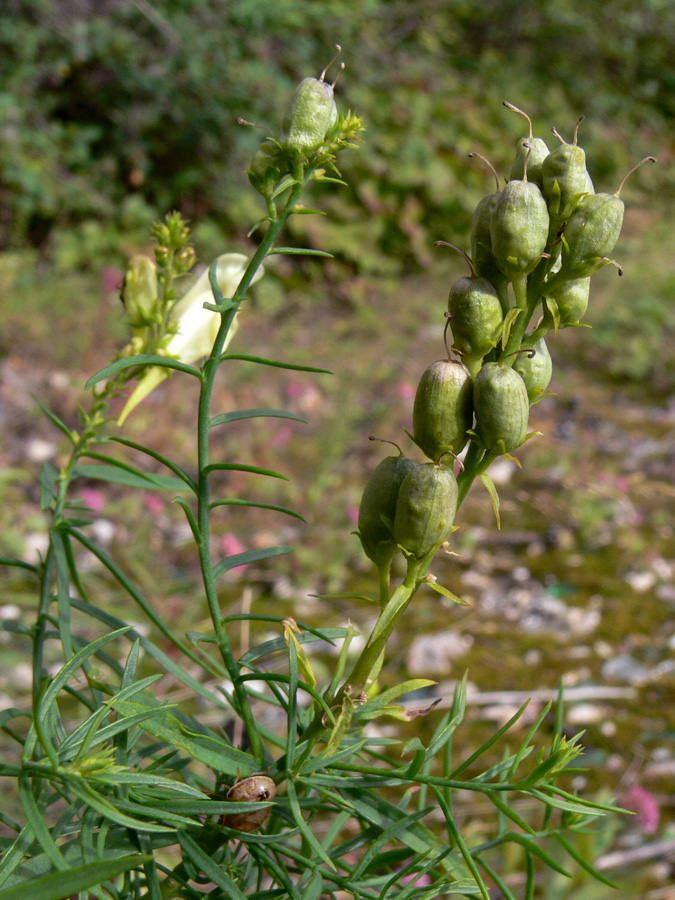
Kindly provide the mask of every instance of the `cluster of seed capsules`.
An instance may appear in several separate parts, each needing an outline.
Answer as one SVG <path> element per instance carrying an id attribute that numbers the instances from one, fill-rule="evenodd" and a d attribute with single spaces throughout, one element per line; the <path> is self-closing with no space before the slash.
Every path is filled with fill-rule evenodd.
<path id="1" fill-rule="evenodd" d="M 419 465 L 402 454 L 384 459 L 374 471 L 364 491 L 359 514 L 359 534 L 365 553 L 379 567 L 389 564 L 397 551 L 419 560 L 431 557 L 451 532 L 457 507 L 458 487 L 453 471 L 454 461 L 472 441 L 474 473 L 483 472 L 495 457 L 513 452 L 528 438 L 529 407 L 544 395 L 552 377 L 552 361 L 543 335 L 579 323 L 587 309 L 591 276 L 609 262 L 622 227 L 625 206 L 619 195 L 625 179 L 615 194 L 596 193 L 586 166 L 586 154 L 577 142 L 579 119 L 572 143 L 565 143 L 554 128 L 553 133 L 560 142 L 552 151 L 542 139 L 533 137 L 530 117 L 510 103 L 504 105 L 525 116 L 530 124 L 529 135 L 519 141 L 508 181 L 502 191 L 494 168 L 497 190 L 481 199 L 472 218 L 471 241 L 470 276 L 458 279 L 451 287 L 446 315 L 452 334 L 452 350 L 459 359 L 446 358 L 431 364 L 420 378 L 414 403 L 412 439 L 432 462 Z M 525 330 L 539 309 L 537 324 L 529 333 Z"/>

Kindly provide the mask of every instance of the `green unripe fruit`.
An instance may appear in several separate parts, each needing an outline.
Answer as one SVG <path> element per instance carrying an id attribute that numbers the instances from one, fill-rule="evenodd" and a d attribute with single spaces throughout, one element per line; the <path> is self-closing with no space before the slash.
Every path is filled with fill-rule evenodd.
<path id="1" fill-rule="evenodd" d="M 526 386 L 521 376 L 514 369 L 502 364 L 494 362 L 484 364 L 474 381 L 474 405 L 476 420 L 476 431 L 488 451 L 509 452 L 522 444 L 526 438 L 529 415 L 529 403 Z"/>
<path id="2" fill-rule="evenodd" d="M 566 281 L 556 289 L 548 292 L 546 284 L 544 290 L 545 295 L 553 298 L 557 304 L 559 316 L 559 326 L 577 325 L 587 311 L 590 289 L 590 275 L 589 277 Z"/>
<path id="3" fill-rule="evenodd" d="M 600 193 L 584 197 L 566 225 L 563 235 L 563 268 L 567 277 L 577 279 L 589 276 L 602 266 L 616 245 L 621 231 L 624 215 L 624 202 L 616 195 Z"/>
<path id="4" fill-rule="evenodd" d="M 126 310 L 132 328 L 138 328 L 150 325 L 157 320 L 158 312 L 158 280 L 155 264 L 147 257 L 140 254 L 131 258 L 123 283 L 121 298 Z"/>
<path id="5" fill-rule="evenodd" d="M 437 462 L 444 453 L 460 454 L 468 439 L 467 431 L 473 423 L 472 382 L 470 374 L 461 363 L 445 360 L 441 360 L 431 364 L 424 372 L 417 387 L 413 412 L 413 432 L 415 442 L 431 460 Z"/>
<path id="6" fill-rule="evenodd" d="M 517 145 L 516 154 L 509 176 L 509 180 L 522 180 L 525 172 L 525 163 L 527 159 L 527 178 L 541 187 L 542 183 L 542 164 L 550 152 L 548 146 L 542 138 L 526 137 L 519 140 Z"/>
<path id="7" fill-rule="evenodd" d="M 552 360 L 545 341 L 542 337 L 535 343 L 530 352 L 517 354 L 512 368 L 521 376 L 526 388 L 528 399 L 530 404 L 534 403 L 545 391 L 549 386 L 552 375 Z"/>
<path id="8" fill-rule="evenodd" d="M 473 213 L 470 243 L 472 260 L 476 273 L 494 284 L 496 280 L 504 278 L 492 251 L 492 243 L 490 225 L 493 211 L 500 192 L 483 196 Z"/>
<path id="9" fill-rule="evenodd" d="M 399 492 L 394 521 L 394 540 L 415 558 L 421 559 L 436 549 L 448 536 L 454 522 L 457 507 L 458 491 L 457 481 L 451 469 L 445 466 L 439 466 L 432 463 L 428 463 L 417 466 L 405 477 Z"/>
<path id="10" fill-rule="evenodd" d="M 266 197 L 270 196 L 281 176 L 283 165 L 281 158 L 281 151 L 278 145 L 266 140 L 258 149 L 252 159 L 247 174 L 253 188 Z"/>
<path id="11" fill-rule="evenodd" d="M 296 89 L 286 112 L 282 126 L 281 143 L 289 151 L 300 156 L 308 156 L 318 149 L 324 141 L 327 133 L 337 121 L 338 114 L 333 94 L 333 87 L 322 80 L 310 77 L 303 80 Z"/>
<path id="12" fill-rule="evenodd" d="M 478 362 L 495 347 L 501 337 L 503 326 L 503 316 L 501 303 L 495 289 L 487 279 L 480 277 L 476 278 L 464 277 L 454 282 L 449 293 L 448 309 L 454 342 L 453 347 L 461 355 L 471 371 L 474 369 L 473 363 Z"/>
<path id="13" fill-rule="evenodd" d="M 562 144 L 554 149 L 542 163 L 542 189 L 547 202 L 551 218 L 556 222 L 562 222 L 568 219 L 588 189 L 590 180 L 587 173 L 585 151 L 577 145 L 573 144 Z"/>
<path id="14" fill-rule="evenodd" d="M 378 464 L 366 484 L 359 509 L 358 528 L 364 551 L 370 560 L 377 565 L 386 564 L 397 550 L 397 541 L 391 536 L 400 487 L 408 473 L 419 465 L 401 453 L 398 457 L 387 457 Z"/>
<path id="15" fill-rule="evenodd" d="M 492 251 L 502 272 L 511 280 L 524 276 L 533 271 L 546 247 L 549 230 L 549 217 L 546 203 L 539 188 L 533 183 L 528 181 L 510 180 L 496 201 L 491 220 L 491 241 Z"/>

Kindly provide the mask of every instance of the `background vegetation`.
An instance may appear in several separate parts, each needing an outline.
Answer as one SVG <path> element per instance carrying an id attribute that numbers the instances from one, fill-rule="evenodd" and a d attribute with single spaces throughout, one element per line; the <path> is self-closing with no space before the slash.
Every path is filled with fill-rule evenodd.
<path id="1" fill-rule="evenodd" d="M 492 183 L 486 169 L 466 158 L 472 149 L 484 153 L 506 174 L 524 121 L 501 107 L 505 98 L 528 110 L 543 137 L 554 124 L 568 140 L 579 114 L 586 114 L 581 133 L 596 188 L 613 191 L 632 163 L 652 152 L 660 163 L 628 184 L 625 234 L 616 251 L 626 275 L 601 274 L 588 319 L 594 329 L 569 329 L 553 344 L 558 397 L 535 408 L 546 438 L 523 451 L 524 473 L 503 472 L 504 517 L 521 542 L 499 538 L 487 499 L 476 492 L 459 539 L 463 558 L 447 565 L 475 609 L 452 613 L 431 601 L 418 617 L 422 632 L 456 628 L 468 641 L 444 674 L 457 678 L 466 664 L 479 689 L 553 687 L 560 675 L 579 685 L 617 681 L 636 692 L 587 722 L 591 789 L 625 792 L 641 777 L 664 810 L 658 837 L 670 838 L 674 675 L 665 665 L 673 644 L 675 548 L 672 520 L 675 270 L 672 254 L 673 149 L 675 8 L 668 0 L 513 2 L 289 0 L 6 0 L 0 11 L 0 293 L 3 309 L 0 415 L 0 551 L 35 554 L 42 524 L 33 485 L 41 459 L 58 459 L 59 449 L 29 396 L 34 390 L 73 424 L 83 382 L 126 338 L 116 291 L 127 257 L 146 248 L 149 222 L 174 207 L 194 221 L 198 252 L 204 261 L 224 249 L 252 249 L 244 234 L 262 212 L 243 174 L 260 134 L 235 123 L 238 116 L 277 129 L 290 92 L 300 77 L 320 72 L 338 40 L 349 64 L 337 88 L 340 107 L 357 109 L 369 125 L 364 150 L 347 161 L 349 189 L 315 196 L 326 217 L 300 217 L 290 240 L 333 250 L 337 258 L 327 265 L 282 263 L 261 282 L 253 301 L 263 313 L 253 331 L 244 319 L 240 341 L 274 356 L 292 341 L 296 360 L 310 346 L 339 377 L 315 381 L 291 378 L 260 386 L 246 369 L 226 388 L 242 405 L 279 406 L 279 395 L 312 420 L 308 429 L 249 430 L 238 437 L 261 466 L 273 462 L 296 477 L 289 489 L 313 526 L 284 536 L 264 519 L 223 521 L 220 539 L 262 545 L 268 528 L 299 549 L 291 559 L 238 574 L 231 587 L 232 602 L 241 603 L 241 584 L 249 585 L 255 603 L 305 615 L 317 606 L 306 597 L 365 579 L 350 529 L 365 477 L 381 454 L 366 443 L 368 433 L 399 440 L 411 417 L 411 392 L 434 346 L 441 356 L 440 323 L 449 281 L 463 272 L 460 262 L 432 249 L 438 237 L 467 246 L 471 212 Z M 170 614 L 198 631 L 196 572 L 177 513 L 146 506 L 119 490 L 90 487 L 112 546 Z M 173 379 L 142 406 L 129 431 L 180 440 L 180 420 L 191 390 Z M 530 630 L 520 589 L 564 601 L 565 609 L 600 613 L 594 630 L 562 633 L 555 617 Z M 626 896 L 666 897 L 664 862 L 626 876 Z M 28 583 L 13 575 L 7 585 L 4 618 L 29 622 L 34 602 Z M 104 604 L 120 602 L 101 572 L 90 573 Z M 337 624 L 364 614 L 346 604 L 329 612 Z M 20 663 L 20 639 L 6 649 L 9 669 Z M 394 667 L 413 668 L 403 640 Z M 18 678 L 0 687 L 7 695 L 29 689 Z M 632 824 L 624 846 L 647 838 Z M 628 659 L 622 677 L 606 663 Z"/>

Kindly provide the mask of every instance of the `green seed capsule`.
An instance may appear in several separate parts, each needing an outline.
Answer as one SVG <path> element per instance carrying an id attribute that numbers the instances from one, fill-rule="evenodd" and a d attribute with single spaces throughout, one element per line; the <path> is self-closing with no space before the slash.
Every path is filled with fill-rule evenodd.
<path id="1" fill-rule="evenodd" d="M 586 158 L 584 150 L 577 145 L 578 128 L 583 118 L 582 116 L 576 125 L 573 144 L 566 144 L 554 128 L 553 132 L 563 142 L 551 152 L 542 163 L 542 189 L 547 202 L 552 222 L 552 229 L 557 233 L 560 226 L 573 213 L 583 196 L 593 187 L 586 168 Z"/>
<path id="2" fill-rule="evenodd" d="M 527 113 L 505 100 L 504 105 L 509 109 L 518 113 L 527 119 L 529 126 L 529 135 L 519 140 L 517 145 L 516 156 L 509 175 L 509 180 L 523 180 L 526 169 L 528 180 L 535 182 L 541 189 L 542 181 L 542 163 L 550 152 L 548 147 L 543 139 L 533 137 L 532 121 Z"/>
<path id="3" fill-rule="evenodd" d="M 549 217 L 546 203 L 538 186 L 530 181 L 513 180 L 508 182 L 496 202 L 491 219 L 491 239 L 492 251 L 502 272 L 511 280 L 524 276 L 533 271 L 546 247 L 549 230 Z"/>
<path id="4" fill-rule="evenodd" d="M 418 466 L 408 474 L 401 485 L 397 502 L 394 523 L 394 540 L 415 558 L 421 559 L 437 549 L 448 536 L 454 522 L 457 507 L 458 489 L 456 478 L 450 468 L 429 463 Z"/>
<path id="5" fill-rule="evenodd" d="M 419 464 L 401 454 L 396 457 L 387 457 L 378 464 L 367 483 L 361 501 L 358 520 L 358 530 L 364 550 L 369 559 L 377 565 L 385 564 L 396 553 L 397 541 L 391 536 L 399 491 L 404 478 Z"/>
<path id="6" fill-rule="evenodd" d="M 487 279 L 479 277 L 463 277 L 454 282 L 451 288 L 448 303 L 448 308 L 454 342 L 453 347 L 462 357 L 471 372 L 477 371 L 480 365 L 480 360 L 495 347 L 502 335 L 503 323 L 502 307 L 496 290 Z"/>
<path id="7" fill-rule="evenodd" d="M 413 412 L 413 429 L 415 442 L 431 460 L 437 462 L 444 453 L 458 454 L 466 444 L 468 438 L 467 431 L 473 423 L 472 382 L 470 374 L 461 363 L 445 360 L 441 360 L 431 364 L 424 372 L 417 387 Z"/>
<path id="8" fill-rule="evenodd" d="M 526 437 L 529 414 L 529 403 L 526 386 L 521 376 L 513 369 L 499 363 L 494 362 L 484 364 L 474 381 L 474 405 L 476 420 L 476 431 L 488 451 L 509 452 L 522 444 Z"/>
<path id="9" fill-rule="evenodd" d="M 304 79 L 296 89 L 284 118 L 282 126 L 281 143 L 289 151 L 300 156 L 309 156 L 321 146 L 328 132 L 336 122 L 338 115 L 333 93 L 333 87 L 322 80 L 310 77 Z"/>
<path id="10" fill-rule="evenodd" d="M 473 214 L 471 230 L 471 257 L 477 274 L 487 279 L 493 284 L 499 279 L 504 278 L 492 251 L 492 243 L 490 225 L 493 211 L 497 200 L 501 192 L 485 195 L 478 204 Z"/>
<path id="11" fill-rule="evenodd" d="M 273 192 L 281 176 L 283 165 L 280 147 L 276 144 L 266 140 L 258 149 L 252 158 L 247 175 L 252 186 L 264 197 L 269 197 Z"/>
<path id="12" fill-rule="evenodd" d="M 534 345 L 530 353 L 519 353 L 516 357 L 512 368 L 521 376 L 526 387 L 528 399 L 530 404 L 534 403 L 546 390 L 550 383 L 552 375 L 552 362 L 550 354 L 544 339 L 540 338 Z"/>
<path id="13" fill-rule="evenodd" d="M 557 288 L 551 291 L 547 290 L 548 285 L 545 286 L 545 295 L 553 298 L 557 304 L 559 316 L 559 326 L 561 327 L 578 324 L 586 312 L 588 305 L 590 289 L 590 275 L 589 277 L 566 281 Z"/>

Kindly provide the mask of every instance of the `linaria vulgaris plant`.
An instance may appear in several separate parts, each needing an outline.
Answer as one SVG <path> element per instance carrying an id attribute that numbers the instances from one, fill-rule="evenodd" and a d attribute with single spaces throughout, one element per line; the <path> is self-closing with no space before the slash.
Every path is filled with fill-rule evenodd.
<path id="1" fill-rule="evenodd" d="M 40 404 L 70 445 L 70 456 L 59 471 L 46 462 L 40 474 L 41 507 L 51 514 L 48 551 L 37 566 L 21 560 L 2 560 L 34 579 L 39 598 L 32 635 L 33 707 L 0 712 L 0 725 L 17 743 L 17 761 L 0 763 L 0 774 L 17 782 L 24 822 L 0 815 L 13 837 L 1 839 L 0 900 L 56 900 L 72 896 L 140 900 L 252 898 L 400 900 L 451 895 L 517 897 L 503 876 L 506 851 L 517 844 L 524 872 L 519 897 L 532 898 L 539 866 L 567 874 L 560 855 L 609 884 L 576 849 L 575 836 L 613 808 L 581 798 L 559 785 L 581 752 L 578 740 L 562 737 L 562 696 L 556 706 L 554 735 L 548 749 L 533 753 L 535 736 L 550 709 L 543 709 L 515 749 L 500 743 L 520 718 L 525 706 L 467 758 L 454 758 L 453 735 L 465 716 L 465 680 L 427 744 L 415 736 L 405 744 L 367 729 L 381 716 L 410 719 L 398 697 L 434 683 L 422 678 L 384 688 L 378 680 L 387 643 L 421 586 L 461 603 L 429 570 L 439 549 L 448 550 L 456 515 L 477 476 L 500 508 L 488 466 L 526 441 L 530 405 L 545 395 L 552 371 L 545 338 L 579 322 L 586 309 L 591 275 L 608 262 L 620 231 L 623 208 L 617 195 L 595 194 L 577 139 L 552 151 L 531 133 L 519 143 L 509 182 L 479 202 L 472 227 L 470 272 L 450 290 L 445 358 L 430 365 L 418 383 L 411 437 L 430 461 L 419 463 L 399 452 L 380 462 L 364 489 L 357 534 L 376 571 L 375 601 L 381 613 L 355 662 L 348 661 L 353 627 L 317 628 L 271 615 L 223 614 L 217 579 L 234 567 L 291 552 L 291 547 L 275 546 L 212 559 L 211 513 L 229 505 L 261 507 L 299 518 L 291 509 L 223 495 L 216 474 L 228 470 L 279 478 L 279 473 L 219 456 L 217 436 L 228 423 L 260 416 L 299 418 L 281 409 L 212 410 L 213 378 L 239 361 L 315 373 L 326 370 L 229 351 L 237 316 L 266 259 L 276 254 L 330 256 L 324 251 L 279 246 L 278 239 L 290 215 L 312 213 L 298 203 L 311 181 L 341 185 L 337 154 L 356 145 L 363 121 L 351 112 L 339 114 L 326 72 L 301 82 L 289 104 L 279 138 L 266 137 L 250 163 L 249 180 L 265 203 L 265 216 L 253 227 L 264 234 L 253 257 L 226 252 L 185 292 L 179 285 L 196 261 L 187 226 L 176 212 L 154 227 L 155 259 L 133 257 L 121 292 L 133 336 L 115 361 L 90 378 L 91 399 L 75 430 Z M 90 512 L 78 498 L 77 481 L 85 476 L 145 490 L 171 491 L 187 517 L 204 583 L 194 602 L 209 606 L 211 631 L 181 635 L 92 536 Z M 134 382 L 117 425 L 164 379 L 176 371 L 197 380 L 194 470 L 117 434 L 109 406 Z M 95 557 L 173 650 L 168 653 L 141 629 L 100 608 L 80 572 L 87 557 Z M 480 795 L 493 810 L 492 829 L 477 844 L 464 838 L 452 808 L 458 791 Z M 240 729 L 211 728 L 170 698 L 158 700 L 152 686 L 165 675 L 194 697 Z M 229 633 L 243 619 L 266 623 L 279 634 L 236 658 Z M 306 647 L 317 641 L 340 647 L 329 684 L 318 680 Z M 390 585 L 391 560 L 402 553 L 407 570 L 400 584 Z M 165 475 L 150 474 L 140 466 L 143 455 L 167 469 Z M 45 669 L 57 646 L 62 662 L 54 675 Z"/>

